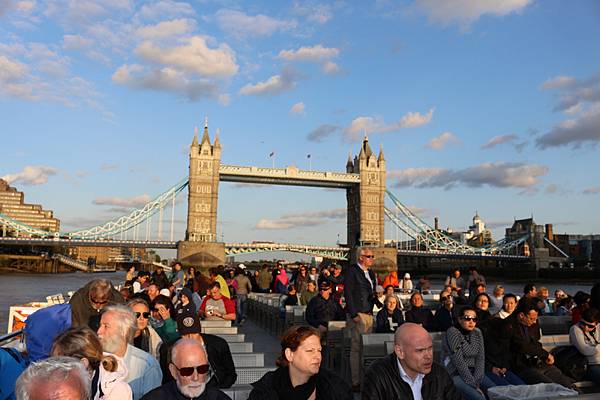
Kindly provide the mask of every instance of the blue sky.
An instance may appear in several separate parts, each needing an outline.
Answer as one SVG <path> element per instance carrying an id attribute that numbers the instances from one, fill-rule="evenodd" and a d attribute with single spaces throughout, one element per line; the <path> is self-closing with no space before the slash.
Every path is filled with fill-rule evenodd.
<path id="1" fill-rule="evenodd" d="M 187 150 L 195 130 L 208 116 L 211 139 L 219 128 L 224 164 L 271 166 L 270 152 L 275 152 L 275 165 L 309 168 L 308 153 L 314 170 L 344 171 L 349 151 L 356 154 L 365 131 L 373 149 L 384 148 L 388 171 L 387 186 L 429 224 L 439 215 L 441 226 L 464 230 L 477 210 L 499 239 L 514 218 L 534 217 L 537 223 L 555 223 L 555 233 L 599 233 L 600 221 L 597 206 L 600 195 L 597 148 L 600 137 L 600 6 L 597 1 L 472 0 L 244 2 L 240 1 L 136 2 L 125 0 L 20 1 L 0 0 L 0 96 L 1 144 L 0 175 L 26 194 L 26 200 L 55 211 L 65 231 L 108 221 L 149 200 L 176 183 L 187 173 Z M 219 234 L 226 242 L 260 240 L 326 244 L 345 241 L 345 192 L 324 189 L 220 184 Z M 176 236 L 184 237 L 185 195 L 177 207 Z M 395 238 L 395 228 L 386 225 L 386 238 Z"/>

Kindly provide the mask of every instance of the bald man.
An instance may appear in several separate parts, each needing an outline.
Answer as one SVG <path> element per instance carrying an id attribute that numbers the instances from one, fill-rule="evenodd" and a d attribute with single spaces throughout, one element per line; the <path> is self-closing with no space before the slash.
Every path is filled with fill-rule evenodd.
<path id="1" fill-rule="evenodd" d="M 397 330 L 395 334 L 395 347 L 393 353 L 373 363 L 366 372 L 364 379 L 361 400 L 405 399 L 424 400 L 432 399 L 449 400 L 461 400 L 462 396 L 456 389 L 449 375 L 443 367 L 433 361 L 433 349 L 432 340 L 428 332 L 419 325 L 412 323 L 404 323 Z"/>
<path id="2" fill-rule="evenodd" d="M 216 388 L 207 386 L 206 384 L 210 378 L 211 372 L 206 352 L 202 344 L 195 339 L 184 338 L 176 342 L 171 351 L 171 360 L 169 367 L 171 373 L 175 379 L 153 390 L 144 396 L 142 400 L 184 399 L 193 400 L 232 400 L 226 394 Z"/>

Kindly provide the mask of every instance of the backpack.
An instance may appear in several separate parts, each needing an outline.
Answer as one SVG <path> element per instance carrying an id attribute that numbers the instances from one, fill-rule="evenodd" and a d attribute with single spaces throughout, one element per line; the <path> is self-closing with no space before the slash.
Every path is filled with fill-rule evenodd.
<path id="1" fill-rule="evenodd" d="M 560 346 L 552 350 L 552 355 L 554 356 L 555 364 L 564 374 L 578 381 L 585 380 L 587 364 L 587 360 L 585 356 L 580 353 L 575 346 L 569 345 L 571 346 Z"/>

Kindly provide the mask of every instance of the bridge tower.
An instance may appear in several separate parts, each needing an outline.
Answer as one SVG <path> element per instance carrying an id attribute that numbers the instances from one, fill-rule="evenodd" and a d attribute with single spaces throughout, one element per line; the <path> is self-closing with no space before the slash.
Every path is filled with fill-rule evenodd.
<path id="1" fill-rule="evenodd" d="M 394 269 L 397 263 L 395 249 L 384 249 L 384 206 L 386 186 L 386 164 L 382 147 L 377 157 L 371 149 L 367 136 L 365 135 L 358 156 L 354 156 L 354 160 L 349 156 L 346 166 L 347 173 L 356 173 L 360 175 L 360 184 L 347 190 L 347 205 L 348 209 L 347 220 L 347 237 L 348 245 L 352 248 L 363 245 L 367 245 L 373 247 L 377 259 L 385 260 L 385 265 L 381 265 L 379 269 Z M 351 259 L 355 259 L 355 254 L 351 254 Z"/>
<path id="2" fill-rule="evenodd" d="M 225 256 L 223 243 L 217 243 L 217 214 L 219 175 L 219 171 L 221 159 L 221 146 L 217 133 L 214 143 L 210 141 L 207 122 L 206 120 L 201 141 L 198 143 L 197 128 L 189 151 L 189 176 L 187 226 L 185 240 L 178 243 L 178 258 L 183 263 L 203 267 L 207 267 L 224 263 Z"/>

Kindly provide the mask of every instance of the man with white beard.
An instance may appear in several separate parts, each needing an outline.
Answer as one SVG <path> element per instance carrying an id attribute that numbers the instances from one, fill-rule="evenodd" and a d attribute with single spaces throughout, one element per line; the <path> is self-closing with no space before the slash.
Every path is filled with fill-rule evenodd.
<path id="1" fill-rule="evenodd" d="M 175 343 L 171 351 L 171 362 L 169 365 L 169 369 L 175 380 L 167 383 L 145 395 L 141 400 L 161 400 L 165 399 L 182 400 L 232 400 L 224 393 L 215 387 L 205 386 L 210 378 L 211 373 L 206 352 L 202 344 L 193 339 L 183 338 Z"/>
<path id="2" fill-rule="evenodd" d="M 153 389 L 161 385 L 162 379 L 162 373 L 157 360 L 148 353 L 135 347 L 131 343 L 137 327 L 137 321 L 133 312 L 130 308 L 122 305 L 107 306 L 101 315 L 100 326 L 97 333 L 102 345 L 104 352 L 111 353 L 123 359 L 128 371 L 125 381 L 130 385 L 133 393 L 133 400 L 138 400 Z"/>

